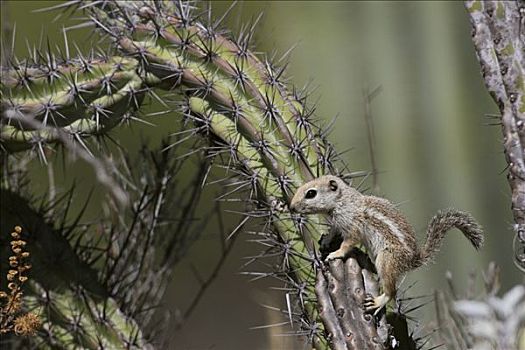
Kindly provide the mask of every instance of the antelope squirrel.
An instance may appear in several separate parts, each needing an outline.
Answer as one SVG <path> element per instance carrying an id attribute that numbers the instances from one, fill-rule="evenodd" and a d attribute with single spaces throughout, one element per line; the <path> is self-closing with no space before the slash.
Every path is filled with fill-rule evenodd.
<path id="1" fill-rule="evenodd" d="M 427 228 L 427 238 L 421 250 L 417 245 L 414 230 L 400 211 L 387 199 L 362 194 L 336 176 L 327 175 L 320 177 L 301 186 L 292 199 L 289 210 L 297 213 L 308 214 L 328 214 L 332 232 L 342 233 L 343 241 L 338 249 L 327 256 L 327 260 L 344 258 L 354 246 L 361 243 L 365 246 L 371 259 L 375 264 L 384 293 L 374 298 L 366 297 L 364 306 L 367 312 L 375 311 L 376 315 L 396 294 L 397 282 L 409 271 L 428 263 L 439 249 L 446 232 L 454 227 L 459 229 L 477 250 L 482 245 L 483 239 L 482 228 L 469 213 L 452 209 L 440 211 L 432 218 Z"/>

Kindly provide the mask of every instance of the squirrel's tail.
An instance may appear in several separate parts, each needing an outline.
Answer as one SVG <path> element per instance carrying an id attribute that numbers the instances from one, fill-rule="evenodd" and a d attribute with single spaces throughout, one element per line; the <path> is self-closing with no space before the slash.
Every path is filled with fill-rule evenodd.
<path id="1" fill-rule="evenodd" d="M 439 212 L 431 219 L 431 220 L 427 228 L 427 238 L 425 243 L 419 254 L 419 260 L 418 265 L 423 265 L 432 260 L 432 258 L 439 249 L 445 236 L 446 232 L 453 228 L 456 228 L 462 231 L 465 236 L 472 244 L 476 249 L 480 248 L 483 242 L 483 233 L 482 228 L 469 213 L 450 208 Z"/>

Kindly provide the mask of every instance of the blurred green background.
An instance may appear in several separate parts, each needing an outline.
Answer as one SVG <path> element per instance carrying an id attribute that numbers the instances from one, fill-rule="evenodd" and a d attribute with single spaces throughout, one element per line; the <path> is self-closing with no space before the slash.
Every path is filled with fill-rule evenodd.
<path id="1" fill-rule="evenodd" d="M 375 128 L 375 154 L 379 172 L 379 194 L 397 203 L 413 224 L 421 241 L 428 221 L 439 209 L 451 206 L 471 212 L 486 229 L 486 243 L 481 252 L 477 253 L 457 231 L 448 236 L 435 264 L 411 273 L 403 283 L 404 288 L 416 282 L 409 295 L 429 295 L 437 288 L 446 288 L 446 271 L 452 271 L 459 290 L 465 290 L 469 274 L 482 271 L 491 260 L 501 265 L 503 290 L 523 281 L 522 275 L 513 264 L 510 194 L 504 171 L 505 164 L 501 143 L 501 130 L 487 114 L 497 114 L 497 109 L 484 87 L 470 36 L 470 25 L 461 1 L 396 2 L 331 2 L 252 1 L 237 3 L 225 25 L 232 30 L 265 12 L 256 32 L 256 51 L 279 57 L 295 45 L 288 68 L 289 82 L 301 87 L 310 81 L 314 88 L 309 102 L 317 105 L 317 117 L 325 124 L 337 115 L 331 139 L 339 151 L 350 149 L 343 157 L 353 170 L 371 170 L 364 114 L 363 89 L 382 85 L 382 91 L 371 104 Z M 290 330 L 288 326 L 257 330 L 250 327 L 285 321 L 281 314 L 264 309 L 261 304 L 284 307 L 285 301 L 283 292 L 270 288 L 280 286 L 276 281 L 249 282 L 249 277 L 239 274 L 244 257 L 258 253 L 262 248 L 246 241 L 247 236 L 241 236 L 220 275 L 207 292 L 190 319 L 178 330 L 173 321 L 166 326 L 174 349 L 281 349 L 304 348 L 303 344 L 283 335 Z M 76 17 L 53 20 L 58 13 L 36 13 L 31 11 L 59 3 L 48 1 L 3 1 L 2 18 L 16 24 L 15 54 L 19 57 L 26 56 L 26 40 L 31 45 L 38 45 L 41 35 L 54 46 L 63 47 L 62 27 L 78 23 Z M 216 234 L 211 226 L 192 247 L 186 259 L 181 263 L 163 308 L 170 311 L 175 321 L 179 309 L 183 310 L 199 286 L 190 266 L 195 265 L 204 276 L 211 270 L 220 253 Z M 111 133 L 132 153 L 136 153 L 142 139 L 158 146 L 159 139 L 176 130 L 173 115 L 151 118 L 158 128 L 137 125 Z M 78 209 L 94 184 L 91 169 L 77 161 L 70 170 L 56 169 L 59 184 L 65 188 L 76 178 L 81 186 L 77 200 Z M 67 35 L 84 53 L 90 49 L 90 29 L 73 30 Z M 35 164 L 32 186 L 41 194 L 48 184 L 46 168 Z M 434 309 L 431 303 L 415 313 L 427 331 L 433 330 Z M 93 199 L 87 217 L 97 217 L 102 190 Z M 231 3 L 214 1 L 210 4 L 217 15 L 223 13 Z M 202 201 L 202 211 L 212 204 L 213 193 Z M 180 176 L 190 177 L 188 170 Z"/>

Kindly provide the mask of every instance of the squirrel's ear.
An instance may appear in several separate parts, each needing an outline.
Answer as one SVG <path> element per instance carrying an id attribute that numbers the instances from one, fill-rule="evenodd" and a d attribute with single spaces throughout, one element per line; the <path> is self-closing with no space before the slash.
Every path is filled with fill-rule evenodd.
<path id="1" fill-rule="evenodd" d="M 334 180 L 330 180 L 329 183 L 329 187 L 331 191 L 336 191 L 338 189 L 338 185 L 336 181 Z"/>

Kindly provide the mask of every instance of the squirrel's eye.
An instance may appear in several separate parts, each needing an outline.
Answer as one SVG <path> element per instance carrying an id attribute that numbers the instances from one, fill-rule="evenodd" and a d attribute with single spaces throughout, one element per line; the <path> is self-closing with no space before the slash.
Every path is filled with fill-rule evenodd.
<path id="1" fill-rule="evenodd" d="M 314 198 L 316 196 L 317 192 L 315 189 L 311 189 L 307 191 L 305 195 L 305 198 L 308 199 Z"/>

